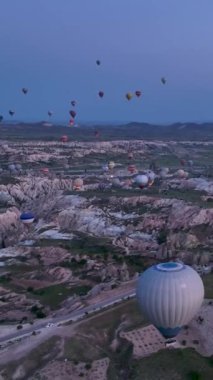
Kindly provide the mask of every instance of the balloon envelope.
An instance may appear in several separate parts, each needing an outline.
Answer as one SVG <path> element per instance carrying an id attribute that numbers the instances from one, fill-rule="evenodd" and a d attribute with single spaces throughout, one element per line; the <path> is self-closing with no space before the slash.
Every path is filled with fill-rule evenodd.
<path id="1" fill-rule="evenodd" d="M 147 176 L 145 175 L 138 175 L 135 179 L 135 181 L 140 188 L 141 188 L 145 187 L 148 183 L 149 180 Z"/>
<path id="2" fill-rule="evenodd" d="M 133 96 L 131 93 L 127 93 L 126 96 L 127 100 L 131 100 Z"/>
<path id="3" fill-rule="evenodd" d="M 189 266 L 175 262 L 168 262 L 152 266 L 143 273 L 138 279 L 136 295 L 140 307 L 146 316 L 159 330 L 165 337 L 173 337 L 177 335 L 183 326 L 187 324 L 193 318 L 200 308 L 204 297 L 204 288 L 202 280 L 196 271 Z"/>
<path id="4" fill-rule="evenodd" d="M 74 118 L 75 118 L 76 114 L 77 113 L 73 110 L 71 110 L 70 113 L 71 117 Z"/>
<path id="5" fill-rule="evenodd" d="M 24 212 L 20 215 L 20 219 L 24 224 L 28 224 L 33 223 L 33 222 L 35 218 L 34 214 L 31 212 Z"/>
<path id="6" fill-rule="evenodd" d="M 142 96 L 141 95 L 141 91 L 137 90 L 136 92 L 135 90 L 135 95 L 138 97 Z"/>

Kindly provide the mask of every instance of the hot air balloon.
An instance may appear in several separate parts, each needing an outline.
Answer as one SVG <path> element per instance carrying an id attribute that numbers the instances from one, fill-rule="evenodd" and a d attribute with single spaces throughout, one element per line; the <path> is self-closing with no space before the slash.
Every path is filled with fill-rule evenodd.
<path id="1" fill-rule="evenodd" d="M 22 165 L 21 164 L 17 164 L 15 165 L 17 170 L 22 170 Z"/>
<path id="2" fill-rule="evenodd" d="M 134 157 L 132 152 L 128 152 L 128 159 L 133 159 L 133 157 Z"/>
<path id="3" fill-rule="evenodd" d="M 112 183 L 113 186 L 119 188 L 117 187 L 121 187 L 121 183 L 119 179 L 120 178 L 113 178 Z"/>
<path id="4" fill-rule="evenodd" d="M 62 137 L 61 135 L 60 141 L 66 143 L 64 142 L 68 142 L 68 136 L 64 135 Z"/>
<path id="5" fill-rule="evenodd" d="M 48 116 L 51 117 L 53 113 L 52 111 L 48 111 Z"/>
<path id="6" fill-rule="evenodd" d="M 8 166 L 8 170 L 12 171 L 10 172 L 15 172 L 16 171 L 16 167 L 15 164 L 9 164 Z"/>
<path id="7" fill-rule="evenodd" d="M 148 178 L 148 185 L 150 188 L 153 184 L 155 179 L 155 173 L 153 171 L 149 170 L 146 172 L 146 174 Z"/>
<path id="8" fill-rule="evenodd" d="M 101 65 L 101 61 L 100 60 L 96 60 L 96 63 L 99 67 Z"/>
<path id="9" fill-rule="evenodd" d="M 70 119 L 69 124 L 70 126 L 74 126 L 74 122 L 75 124 L 74 119 Z"/>
<path id="10" fill-rule="evenodd" d="M 188 172 L 184 171 L 183 169 L 179 169 L 177 172 L 177 176 L 180 178 L 187 178 L 188 176 Z"/>
<path id="11" fill-rule="evenodd" d="M 145 175 L 138 175 L 135 179 L 136 184 L 142 189 L 148 185 L 148 177 Z"/>
<path id="12" fill-rule="evenodd" d="M 3 116 L 1 114 L 0 116 L 0 122 L 4 121 L 3 120 Z"/>
<path id="13" fill-rule="evenodd" d="M 47 168 L 43 168 L 42 167 L 41 172 L 46 175 L 49 174 L 49 169 Z"/>
<path id="14" fill-rule="evenodd" d="M 125 179 L 123 183 L 123 187 L 126 188 L 131 188 L 129 187 L 133 184 L 132 183 L 131 179 Z"/>
<path id="15" fill-rule="evenodd" d="M 166 178 L 169 172 L 169 168 L 162 168 L 160 171 L 159 176 L 162 178 Z"/>
<path id="16" fill-rule="evenodd" d="M 128 167 L 128 171 L 132 174 L 133 174 L 137 171 L 136 166 L 132 164 L 133 165 L 129 165 Z"/>
<path id="17" fill-rule="evenodd" d="M 104 96 L 104 92 L 103 91 L 99 91 L 98 96 L 99 94 L 100 99 L 101 98 Z"/>
<path id="18" fill-rule="evenodd" d="M 113 161 L 109 161 L 108 166 L 109 169 L 112 170 L 113 170 L 114 166 L 115 168 L 115 163 Z"/>
<path id="19" fill-rule="evenodd" d="M 73 189 L 76 190 L 81 190 L 83 186 L 83 180 L 82 178 L 78 178 L 74 180 L 73 185 Z"/>
<path id="20" fill-rule="evenodd" d="M 135 95 L 138 97 L 142 96 L 141 95 L 141 91 L 137 90 L 136 92 L 135 90 Z"/>
<path id="21" fill-rule="evenodd" d="M 12 117 L 15 113 L 15 111 L 11 110 L 9 110 L 10 117 L 11 115 Z"/>
<path id="22" fill-rule="evenodd" d="M 72 110 L 69 112 L 72 118 L 75 118 L 76 114 L 77 113 L 73 110 Z"/>
<path id="23" fill-rule="evenodd" d="M 23 212 L 20 216 L 20 220 L 25 224 L 29 224 L 33 223 L 33 222 L 35 218 L 34 214 L 31 212 Z"/>
<path id="24" fill-rule="evenodd" d="M 164 84 L 166 84 L 166 80 L 165 77 L 162 77 L 161 80 L 162 84 L 166 85 Z"/>
<path id="25" fill-rule="evenodd" d="M 155 265 L 146 270 L 138 279 L 136 294 L 140 308 L 149 320 L 161 332 L 164 337 L 168 338 L 174 337 L 178 334 L 182 327 L 188 323 L 199 310 L 203 301 L 204 293 L 204 289 L 202 280 L 195 270 L 188 266 L 181 263 L 173 262 L 168 262 Z"/>
<path id="26" fill-rule="evenodd" d="M 22 92 L 26 95 L 28 93 L 28 89 L 26 88 L 22 88 Z"/>
<path id="27" fill-rule="evenodd" d="M 132 99 L 133 95 L 130 93 L 128 93 L 124 96 L 126 96 L 126 98 L 128 101 Z"/>
<path id="28" fill-rule="evenodd" d="M 71 104 L 74 108 L 76 105 L 76 101 L 74 100 L 73 101 L 72 99 Z"/>
<path id="29" fill-rule="evenodd" d="M 109 170 L 109 166 L 106 164 L 102 166 L 102 170 L 105 172 L 108 172 Z"/>
<path id="30" fill-rule="evenodd" d="M 182 159 L 181 158 L 180 163 L 182 166 L 185 166 L 186 162 L 186 160 Z"/>

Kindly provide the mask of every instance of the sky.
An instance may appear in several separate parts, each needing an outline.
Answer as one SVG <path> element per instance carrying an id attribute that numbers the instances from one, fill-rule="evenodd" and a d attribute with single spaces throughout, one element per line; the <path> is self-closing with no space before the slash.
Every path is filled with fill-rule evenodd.
<path id="1" fill-rule="evenodd" d="M 1 0 L 0 22 L 0 114 L 9 119 L 8 110 L 14 108 L 16 120 L 31 121 L 47 119 L 47 110 L 53 111 L 52 121 L 69 121 L 70 100 L 77 100 L 76 113 L 76 121 L 127 122 L 132 121 L 162 123 L 196 121 L 213 121 L 213 25 L 212 21 L 213 7 L 213 0 Z M 125 93 L 142 90 L 142 98 L 133 98 L 129 103 L 125 98 Z M 21 87 L 26 87 L 30 90 L 26 96 L 21 93 Z M 104 98 L 100 99 L 97 94 L 101 89 L 105 92 Z M 162 75 L 168 80 L 165 86 L 161 84 Z M 101 61 L 101 66 L 96 65 L 97 58 Z"/>

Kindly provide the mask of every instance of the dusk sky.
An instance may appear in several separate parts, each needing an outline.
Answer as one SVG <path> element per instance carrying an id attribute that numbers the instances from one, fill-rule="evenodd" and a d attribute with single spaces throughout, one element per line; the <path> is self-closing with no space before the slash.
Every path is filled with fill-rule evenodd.
<path id="1" fill-rule="evenodd" d="M 9 119 L 8 110 L 13 108 L 16 112 L 15 119 L 27 121 L 44 120 L 49 109 L 54 112 L 53 121 L 69 121 L 70 100 L 77 99 L 77 121 L 136 121 L 160 123 L 182 121 L 213 121 L 213 25 L 212 21 L 213 7 L 213 0 L 1 0 L 0 9 L 0 114 Z M 143 96 L 139 99 L 135 98 L 128 102 L 125 98 L 125 93 L 141 89 Z M 99 99 L 97 94 L 100 89 L 106 93 L 104 99 Z M 22 87 L 29 87 L 29 92 L 25 97 L 21 92 Z M 166 86 L 162 85 L 160 80 L 163 75 L 167 78 Z M 97 58 L 101 60 L 101 66 L 96 65 Z"/>

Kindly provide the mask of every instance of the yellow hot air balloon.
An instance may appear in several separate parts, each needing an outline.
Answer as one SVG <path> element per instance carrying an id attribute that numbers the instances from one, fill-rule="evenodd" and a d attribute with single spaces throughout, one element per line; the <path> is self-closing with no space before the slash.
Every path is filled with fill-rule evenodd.
<path id="1" fill-rule="evenodd" d="M 133 95 L 133 93 L 132 95 L 129 91 L 126 95 L 126 97 L 128 101 L 132 99 Z"/>

